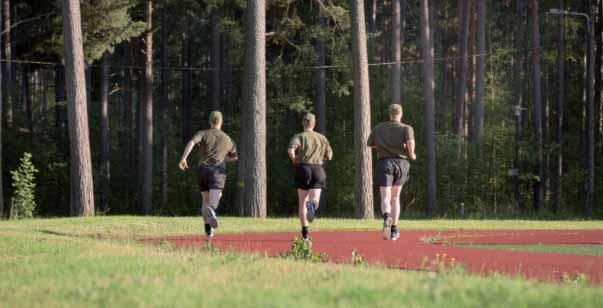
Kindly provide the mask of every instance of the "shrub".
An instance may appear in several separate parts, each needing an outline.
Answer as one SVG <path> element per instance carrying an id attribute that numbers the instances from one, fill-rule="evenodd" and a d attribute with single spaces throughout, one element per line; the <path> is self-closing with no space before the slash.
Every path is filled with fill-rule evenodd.
<path id="1" fill-rule="evenodd" d="M 20 161 L 20 164 L 17 170 L 10 171 L 13 179 L 12 186 L 14 190 L 14 195 L 12 199 L 11 218 L 31 218 L 36 208 L 35 197 L 35 190 L 36 186 L 35 182 L 35 175 L 38 171 L 32 163 L 31 160 L 32 154 L 25 152 Z"/>

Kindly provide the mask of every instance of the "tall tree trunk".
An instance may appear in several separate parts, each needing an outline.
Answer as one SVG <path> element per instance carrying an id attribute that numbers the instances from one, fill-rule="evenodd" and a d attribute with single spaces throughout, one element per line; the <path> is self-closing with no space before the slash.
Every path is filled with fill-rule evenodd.
<path id="1" fill-rule="evenodd" d="M 87 100 L 86 95 L 84 54 L 83 52 L 80 7 L 79 0 L 64 0 L 63 11 L 63 27 L 65 46 L 66 77 L 68 93 L 68 109 L 71 169 L 71 216 L 89 216 L 94 215 L 94 197 L 89 137 L 88 130 Z"/>
<path id="2" fill-rule="evenodd" d="M 100 207 L 100 211 L 105 212 L 109 210 L 110 190 L 110 183 L 109 134 L 109 57 L 109 53 L 105 52 L 102 57 L 101 80 L 100 103 L 100 176 L 101 180 Z"/>
<path id="3" fill-rule="evenodd" d="M 209 106 L 211 111 L 216 110 L 221 110 L 222 108 L 220 100 L 221 96 L 220 89 L 221 88 L 220 81 L 221 62 L 220 57 L 221 48 L 220 47 L 221 40 L 220 25 L 220 11 L 215 7 L 210 14 L 210 56 L 209 63 L 210 67 L 209 74 L 210 93 L 209 98 Z"/>
<path id="4" fill-rule="evenodd" d="M 477 60 L 477 76 L 475 110 L 474 122 L 475 124 L 475 140 L 478 145 L 481 145 L 483 141 L 484 111 L 484 104 L 486 76 L 486 32 L 487 12 L 486 1 L 477 1 L 477 51 L 478 55 Z"/>
<path id="5" fill-rule="evenodd" d="M 47 91 L 48 81 L 48 75 L 46 70 L 41 70 L 43 71 L 38 71 L 40 76 L 40 90 L 41 100 L 40 107 L 40 111 L 46 118 L 46 114 L 49 110 Z"/>
<path id="6" fill-rule="evenodd" d="M 67 118 L 67 103 L 65 82 L 65 67 L 62 63 L 55 67 L 55 139 L 57 142 L 59 151 L 61 151 L 61 157 L 67 159 L 69 155 L 69 138 L 66 124 Z"/>
<path id="7" fill-rule="evenodd" d="M 160 209 L 166 209 L 168 200 L 168 139 L 169 125 L 168 116 L 169 112 L 168 91 L 168 50 L 167 46 L 168 42 L 168 33 L 167 29 L 168 21 L 164 12 L 163 17 L 161 31 L 161 38 L 160 53 L 161 69 L 160 80 L 161 84 L 159 109 L 160 119 L 160 189 L 161 193 L 160 204 Z"/>
<path id="8" fill-rule="evenodd" d="M 448 113 L 448 103 L 449 99 L 448 95 L 449 85 L 448 79 L 450 74 L 447 60 L 437 65 L 439 77 L 439 99 L 436 99 L 436 130 L 440 130 L 442 132 L 447 132 L 447 124 L 446 117 Z M 442 4 L 443 14 L 443 18 L 439 18 L 438 22 L 435 24 L 436 28 L 432 30 L 437 34 L 434 42 L 435 46 L 435 50 L 441 50 L 440 57 L 448 57 L 449 53 L 449 43 L 448 39 L 449 33 L 448 27 L 444 26 L 448 24 L 449 20 L 448 9 L 448 4 Z"/>
<path id="9" fill-rule="evenodd" d="M 599 18 L 597 18 L 597 26 L 595 29 L 596 37 L 595 37 L 597 52 L 595 56 L 595 81 L 597 82 L 595 85 L 595 103 L 597 107 L 597 112 L 598 120 L 596 124 L 596 128 L 598 133 L 597 141 L 599 145 L 599 153 L 603 154 L 603 0 L 599 0 L 597 4 L 597 10 L 599 14 Z"/>
<path id="10" fill-rule="evenodd" d="M 85 74 L 86 82 L 85 80 L 86 88 L 86 92 L 88 108 L 90 108 L 90 104 L 92 99 L 92 74 L 93 68 L 90 64 L 86 63 L 85 66 Z"/>
<path id="11" fill-rule="evenodd" d="M 223 109 L 227 115 L 233 115 L 235 112 L 232 95 L 232 84 L 233 74 L 232 65 L 228 56 L 232 45 L 230 39 L 227 35 L 222 35 L 221 52 L 221 60 L 222 60 L 220 77 L 221 83 L 221 92 L 224 98 L 223 101 L 224 106 Z"/>
<path id="12" fill-rule="evenodd" d="M 6 60 L 4 63 L 4 82 L 6 85 L 6 94 L 5 94 L 7 103 L 6 106 L 6 123 L 8 127 L 12 126 L 14 120 L 13 109 L 16 109 L 16 103 L 14 87 L 14 79 L 12 62 L 11 29 L 11 9 L 10 0 L 2 0 L 2 30 L 4 33 L 2 36 L 2 44 L 4 51 L 4 57 Z"/>
<path id="13" fill-rule="evenodd" d="M 141 202 L 142 214 L 146 215 L 150 215 L 152 210 L 153 166 L 153 30 L 152 26 L 153 0 L 146 0 L 146 28 L 145 51 L 145 78 L 144 87 L 143 118 L 143 144 L 142 142 L 143 160 L 142 169 L 140 173 L 142 177 L 142 195 Z"/>
<path id="14" fill-rule="evenodd" d="M 537 176 L 540 178 L 535 182 L 534 189 L 534 206 L 535 210 L 540 211 L 542 208 L 543 194 L 543 181 L 544 176 L 543 153 L 542 111 L 541 92 L 540 46 L 539 15 L 539 0 L 532 0 L 531 3 L 531 29 L 532 50 L 533 78 L 533 90 L 534 120 L 537 148 Z"/>
<path id="15" fill-rule="evenodd" d="M 133 122 L 133 115 L 134 105 L 132 93 L 133 92 L 132 81 L 132 68 L 130 67 L 132 64 L 132 52 L 131 43 L 127 42 L 124 45 L 124 52 L 123 59 L 124 63 L 123 76 L 123 91 L 121 108 L 121 125 L 120 129 L 121 135 L 120 139 L 121 147 L 120 153 L 122 154 L 121 159 L 121 164 L 122 168 L 129 168 L 135 172 L 136 168 L 132 168 L 133 164 L 133 160 L 132 157 L 134 153 L 132 138 Z M 125 174 L 123 191 L 125 192 L 125 198 L 124 203 L 128 205 L 129 208 L 133 208 L 132 199 L 133 192 L 130 178 L 131 174 Z"/>
<path id="16" fill-rule="evenodd" d="M 470 63 L 469 61 L 468 71 L 469 79 L 467 82 L 467 87 L 465 99 L 465 135 L 469 141 L 473 142 L 475 125 L 474 124 L 474 120 L 476 89 L 476 35 L 476 1 L 472 1 L 469 10 L 469 34 L 468 47 Z M 469 175 L 472 170 L 468 170 Z"/>
<path id="17" fill-rule="evenodd" d="M 192 136 L 192 64 L 192 38 L 191 40 L 192 31 L 188 30 L 183 36 L 182 47 L 182 60 L 184 69 L 182 72 L 182 84 L 183 88 L 182 93 L 183 97 L 182 118 L 183 116 L 182 125 L 182 140 L 183 144 L 188 143 Z"/>
<path id="18" fill-rule="evenodd" d="M 596 50 L 595 59 L 595 96 L 594 100 L 595 104 L 595 118 L 596 142 L 598 145 L 599 153 L 603 154 L 603 110 L 603 36 L 603 0 L 598 0 L 596 4 L 598 16 L 596 19 L 595 30 L 595 46 Z"/>
<path id="19" fill-rule="evenodd" d="M 421 14 L 421 30 L 423 69 L 423 95 L 425 100 L 424 105 L 425 127 L 425 134 L 427 150 L 427 211 L 427 215 L 431 216 L 435 214 L 437 210 L 436 195 L 436 163 L 435 140 L 435 125 L 434 102 L 434 76 L 433 49 L 429 19 L 429 9 L 428 0 L 421 0 L 420 6 Z"/>
<path id="20" fill-rule="evenodd" d="M 144 167 L 143 151 L 144 121 L 143 116 L 144 90 L 143 73 L 136 71 L 136 79 L 134 83 L 135 93 L 135 107 L 136 109 L 134 119 L 135 117 L 135 141 L 133 159 L 134 162 L 137 167 L 134 175 L 135 181 L 133 181 L 135 186 L 134 197 L 136 206 L 138 213 L 144 212 L 141 206 L 142 194 L 142 178 L 143 174 L 142 171 Z M 140 54 L 136 53 L 137 62 L 140 62 Z"/>
<path id="21" fill-rule="evenodd" d="M 513 168 L 518 172 L 514 177 L 514 193 L 515 197 L 514 208 L 516 212 L 522 211 L 520 187 L 520 153 L 519 146 L 521 139 L 522 117 L 523 112 L 524 88 L 524 84 L 522 76 L 522 69 L 527 61 L 527 53 L 523 53 L 514 55 L 513 68 L 513 85 L 516 95 L 515 99 L 517 103 L 515 106 L 514 114 L 515 118 L 515 149 L 514 164 Z M 515 0 L 515 5 L 516 17 L 520 21 L 513 31 L 513 38 L 514 48 L 518 50 L 525 49 L 526 51 L 524 38 L 526 31 L 524 25 L 525 15 L 524 17 L 525 7 L 523 0 Z"/>
<path id="22" fill-rule="evenodd" d="M 456 63 L 456 68 L 457 76 L 455 84 L 455 103 L 454 132 L 459 138 L 459 147 L 458 154 L 460 156 L 462 144 L 465 134 L 464 125 L 465 119 L 464 115 L 466 88 L 466 79 L 468 63 L 468 36 L 469 16 L 470 6 L 472 1 L 468 0 L 458 0 L 459 20 L 459 29 L 457 45 L 458 53 L 458 57 Z"/>
<path id="23" fill-rule="evenodd" d="M 62 64 L 58 64 L 55 69 L 55 126 L 58 130 L 62 130 L 65 128 L 66 106 L 65 80 L 65 68 Z"/>
<path id="24" fill-rule="evenodd" d="M 374 218 L 373 201 L 372 165 L 371 150 L 365 145 L 371 129 L 370 116 L 370 91 L 366 40 L 364 8 L 364 0 L 352 0 L 351 7 L 352 33 L 353 64 L 354 76 L 354 103 L 355 123 L 354 127 L 355 141 L 355 211 L 357 218 Z"/>
<path id="25" fill-rule="evenodd" d="M 22 68 L 21 72 L 22 84 L 22 96 L 25 108 L 25 112 L 26 126 L 30 134 L 33 134 L 33 108 L 32 95 L 30 87 L 30 69 L 28 64 L 25 64 L 21 66 Z"/>
<path id="26" fill-rule="evenodd" d="M 549 121 L 550 117 L 550 109 L 551 103 L 550 101 L 551 95 L 547 94 L 551 92 L 551 78 L 548 72 L 545 71 L 543 78 L 544 80 L 543 88 L 542 90 L 545 94 L 543 98 L 543 113 L 542 117 L 543 133 L 543 145 L 550 145 L 550 125 Z M 546 204 L 548 204 L 550 200 L 551 194 L 550 179 L 551 175 L 550 168 L 551 156 L 549 151 L 545 151 L 543 159 L 544 159 L 543 186 L 543 199 Z"/>
<path id="27" fill-rule="evenodd" d="M 371 0 L 371 14 L 369 24 L 369 32 L 371 33 L 375 33 L 377 30 L 377 0 Z"/>
<path id="28" fill-rule="evenodd" d="M 3 177 L 3 162 L 2 164 L 3 158 L 2 151 L 3 151 L 2 147 L 3 141 L 2 133 L 3 127 L 3 94 L 5 94 L 2 87 L 3 83 L 3 79 L 4 75 L 2 70 L 0 67 L 0 220 L 4 220 L 4 204 Z M 4 15 L 0 14 L 0 25 L 3 25 L 3 19 Z M 3 43 L 3 37 L 4 36 L 0 35 L 0 46 L 4 46 Z M 4 27 L 1 28 L 4 29 Z"/>
<path id="29" fill-rule="evenodd" d="M 587 169 L 585 193 L 585 211 L 588 216 L 592 216 L 593 212 L 593 205 L 595 197 L 595 159 L 594 154 L 595 150 L 594 121 L 594 88 L 595 84 L 594 61 L 595 54 L 594 53 L 595 44 L 594 37 L 594 30 L 593 19 L 591 18 L 588 23 L 587 29 L 588 35 L 588 66 L 587 70 L 588 74 L 587 83 L 586 125 L 587 133 L 587 151 L 586 155 L 587 161 Z M 589 0 L 588 11 L 593 12 L 592 2 Z"/>
<path id="30" fill-rule="evenodd" d="M 255 217 L 266 217 L 267 192 L 266 181 L 266 93 L 265 24 L 266 20 L 265 16 L 266 10 L 265 0 L 248 0 L 246 8 L 246 37 L 247 47 L 245 51 L 245 67 L 243 96 L 246 100 L 241 107 L 241 146 L 237 185 L 240 203 L 239 207 L 244 215 Z"/>
<path id="31" fill-rule="evenodd" d="M 318 39 L 315 45 L 315 49 L 317 56 L 317 66 L 320 68 L 315 71 L 316 96 L 315 98 L 314 109 L 318 120 L 317 127 L 319 132 L 326 135 L 326 96 L 327 92 L 326 85 L 326 69 L 321 67 L 326 66 L 326 47 L 324 42 Z M 326 27 L 326 18 L 322 14 L 319 18 L 319 23 L 321 27 Z"/>
<path id="32" fill-rule="evenodd" d="M 402 104 L 401 93 L 401 24 L 401 17 L 400 0 L 392 0 L 392 43 L 392 62 L 395 62 L 392 66 L 391 89 L 392 89 L 391 98 L 391 103 Z"/>
<path id="33" fill-rule="evenodd" d="M 557 146 L 556 169 L 556 178 L 554 192 L 555 203 L 554 208 L 557 213 L 560 210 L 563 196 L 562 186 L 563 172 L 563 126 L 564 118 L 565 96 L 565 21 L 565 17 L 559 14 L 558 19 L 557 35 L 558 37 L 557 61 L 558 79 L 557 90 L 558 88 L 556 103 L 557 114 L 556 123 L 556 142 Z M 559 9 L 564 10 L 564 0 L 559 0 Z"/>

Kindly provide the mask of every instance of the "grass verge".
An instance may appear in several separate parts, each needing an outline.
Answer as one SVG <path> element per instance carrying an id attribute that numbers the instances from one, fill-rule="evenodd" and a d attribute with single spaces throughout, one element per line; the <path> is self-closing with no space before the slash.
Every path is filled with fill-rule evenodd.
<path id="1" fill-rule="evenodd" d="M 551 244 L 470 244 L 466 245 L 454 244 L 454 246 L 459 246 L 471 248 L 492 249 L 497 249 L 515 251 L 538 252 L 577 255 L 598 256 L 603 256 L 603 245 L 590 245 L 556 244 L 555 245 Z"/>
<path id="2" fill-rule="evenodd" d="M 139 307 L 143 306 L 214 307 L 325 307 L 409 306 L 414 307 L 511 307 L 564 307 L 568 306 L 599 307 L 603 288 L 569 284 L 561 285 L 538 283 L 502 277 L 478 277 L 456 272 L 438 274 L 400 271 L 371 266 L 338 265 L 327 263 L 311 263 L 249 255 L 218 252 L 205 249 L 178 250 L 166 245 L 144 245 L 131 239 L 141 236 L 200 233 L 200 218 L 117 217 L 100 217 L 96 218 L 35 220 L 0 223 L 0 307 Z M 252 220 L 227 217 L 221 221 L 221 232 L 268 231 L 293 231 L 297 229 L 295 219 Z M 493 227 L 492 223 L 481 223 L 468 224 L 464 221 L 422 221 L 413 223 L 415 228 L 434 229 Z M 373 228 L 379 221 L 333 220 L 318 220 L 322 227 L 350 229 Z M 531 228 L 550 228 L 561 229 L 560 223 L 544 222 L 514 222 L 501 222 L 500 228 L 522 229 Z M 596 222 L 577 222 L 574 228 L 597 228 Z M 109 238 L 123 238 L 117 241 Z"/>

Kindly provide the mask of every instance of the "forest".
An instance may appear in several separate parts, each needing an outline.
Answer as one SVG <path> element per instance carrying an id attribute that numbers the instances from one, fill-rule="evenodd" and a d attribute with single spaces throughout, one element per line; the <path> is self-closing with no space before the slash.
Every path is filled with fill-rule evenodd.
<path id="1" fill-rule="evenodd" d="M 388 105 L 399 102 L 404 108 L 404 122 L 414 127 L 418 160 L 412 162 L 409 181 L 402 190 L 402 217 L 496 218 L 500 217 L 603 218 L 603 97 L 602 79 L 603 67 L 603 0 L 161 0 L 1 0 L 1 153 L 0 214 L 5 218 L 104 215 L 199 215 L 201 206 L 195 171 L 182 172 L 177 165 L 184 147 L 196 131 L 208 128 L 208 114 L 215 109 L 224 113 L 224 129 L 238 144 L 239 162 L 228 166 L 228 178 L 219 214 L 259 217 L 293 215 L 297 210 L 292 166 L 286 155 L 289 138 L 302 130 L 301 117 L 306 111 L 317 114 L 317 130 L 329 138 L 335 158 L 325 165 L 328 180 L 319 214 L 327 216 L 369 218 L 378 215 L 378 197 L 371 176 L 375 158 L 365 144 L 370 128 L 387 118 Z"/>

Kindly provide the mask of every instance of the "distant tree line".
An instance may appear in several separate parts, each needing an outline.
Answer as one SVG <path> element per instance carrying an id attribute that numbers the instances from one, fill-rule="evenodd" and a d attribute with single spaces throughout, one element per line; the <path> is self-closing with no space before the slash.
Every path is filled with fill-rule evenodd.
<path id="1" fill-rule="evenodd" d="M 36 215 L 46 216 L 113 214 L 174 215 L 199 214 L 200 205 L 193 172 L 183 173 L 177 169 L 178 155 L 196 130 L 207 128 L 207 115 L 214 109 L 225 113 L 225 130 L 236 139 L 241 157 L 237 167 L 230 168 L 222 213 L 258 217 L 294 214 L 296 201 L 291 167 L 285 154 L 289 137 L 301 129 L 299 118 L 309 110 L 317 114 L 317 129 L 330 138 L 336 156 L 326 167 L 329 180 L 322 210 L 333 216 L 374 217 L 373 157 L 365 142 L 372 126 L 385 119 L 389 103 L 403 104 L 405 121 L 415 128 L 418 159 L 411 167 L 411 179 L 402 192 L 403 216 L 500 217 L 533 215 L 602 217 L 603 141 L 602 38 L 603 0 L 573 1 L 506 0 L 502 1 L 472 0 L 445 1 L 411 0 L 298 0 L 189 0 L 167 1 L 135 0 L 1 0 L 1 151 L 0 215 L 8 218 L 14 194 L 10 171 L 17 169 L 24 152 L 30 152 L 36 169 Z M 593 54 L 588 53 L 588 29 L 584 18 L 547 14 L 552 8 L 589 14 L 593 24 Z"/>

